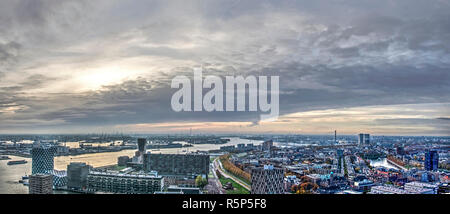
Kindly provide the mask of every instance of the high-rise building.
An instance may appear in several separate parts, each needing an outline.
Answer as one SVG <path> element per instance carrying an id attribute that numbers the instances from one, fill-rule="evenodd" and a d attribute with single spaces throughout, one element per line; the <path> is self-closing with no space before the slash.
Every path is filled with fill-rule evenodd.
<path id="1" fill-rule="evenodd" d="M 53 175 L 53 186 L 58 187 L 67 186 L 68 181 L 67 172 L 68 171 L 62 170 L 53 170 L 51 174 Z"/>
<path id="2" fill-rule="evenodd" d="M 335 129 L 334 134 L 334 142 L 336 145 L 337 141 L 337 132 Z"/>
<path id="3" fill-rule="evenodd" d="M 32 161 L 32 174 L 42 173 L 45 174 L 50 174 L 53 172 L 54 166 L 54 156 L 56 152 L 56 148 L 50 145 L 46 145 L 38 143 L 33 146 L 33 147 L 31 151 Z"/>
<path id="4" fill-rule="evenodd" d="M 276 168 L 271 165 L 266 165 L 263 167 L 255 168 L 251 170 L 251 194 L 280 194 L 284 193 L 284 170 L 280 168 Z"/>
<path id="5" fill-rule="evenodd" d="M 67 167 L 67 174 L 68 180 L 67 187 L 70 189 L 74 189 L 81 190 L 86 188 L 87 186 L 87 178 L 90 168 L 90 166 L 85 163 L 77 162 L 71 162 Z"/>
<path id="6" fill-rule="evenodd" d="M 360 133 L 358 136 L 358 143 L 361 145 L 366 144 L 370 144 L 370 134 L 366 134 Z"/>
<path id="7" fill-rule="evenodd" d="M 434 171 L 438 169 L 439 160 L 439 156 L 437 151 L 435 150 L 431 150 L 425 153 L 425 159 L 424 166 L 425 170 L 430 171 Z"/>
<path id="8" fill-rule="evenodd" d="M 399 146 L 397 148 L 396 146 L 396 151 L 398 155 L 405 155 L 406 154 L 404 148 L 405 147 Z"/>
<path id="9" fill-rule="evenodd" d="M 364 134 L 364 143 L 366 144 L 370 144 L 370 134 Z"/>
<path id="10" fill-rule="evenodd" d="M 138 150 L 141 154 L 145 154 L 146 150 L 146 146 L 147 140 L 144 138 L 138 138 L 137 143 L 138 141 Z"/>
<path id="11" fill-rule="evenodd" d="M 191 154 L 152 154 L 148 153 L 144 155 L 144 162 L 143 167 L 145 171 L 156 171 L 162 175 L 205 175 L 207 176 L 209 172 L 209 168 L 210 160 L 209 155 Z"/>
<path id="12" fill-rule="evenodd" d="M 29 194 L 52 194 L 53 192 L 53 175 L 49 174 L 45 174 L 39 173 L 37 174 L 33 174 L 29 176 Z"/>
<path id="13" fill-rule="evenodd" d="M 138 150 L 135 152 L 135 156 L 132 158 L 132 162 L 135 164 L 142 164 L 143 162 L 143 156 L 146 152 L 146 148 L 147 140 L 144 138 L 138 138 L 137 142 L 138 146 Z"/>
<path id="14" fill-rule="evenodd" d="M 263 150 L 270 150 L 273 146 L 273 142 L 272 140 L 268 140 L 268 141 L 263 142 L 262 147 Z"/>
<path id="15" fill-rule="evenodd" d="M 364 141 L 364 134 L 360 133 L 358 136 L 358 144 L 362 145 Z"/>
<path id="16" fill-rule="evenodd" d="M 245 144 L 238 144 L 237 146 L 237 150 L 240 151 L 246 150 L 245 149 Z"/>

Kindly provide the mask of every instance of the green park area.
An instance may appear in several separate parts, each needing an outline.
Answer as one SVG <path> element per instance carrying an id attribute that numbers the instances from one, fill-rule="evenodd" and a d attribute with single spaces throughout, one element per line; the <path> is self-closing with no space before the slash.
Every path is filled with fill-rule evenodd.
<path id="1" fill-rule="evenodd" d="M 225 185 L 229 182 L 232 184 L 233 188 L 233 190 L 226 190 L 226 193 L 229 194 L 249 194 L 250 192 L 246 189 L 231 179 L 223 177 L 219 179 L 222 185 L 223 186 L 227 186 Z"/>

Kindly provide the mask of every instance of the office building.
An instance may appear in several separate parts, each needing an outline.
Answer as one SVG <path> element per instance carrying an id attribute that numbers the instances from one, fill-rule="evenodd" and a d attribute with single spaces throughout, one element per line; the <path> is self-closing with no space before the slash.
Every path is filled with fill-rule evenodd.
<path id="1" fill-rule="evenodd" d="M 158 175 L 146 173 L 132 174 L 115 173 L 107 172 L 94 171 L 90 171 L 88 175 L 88 191 L 98 192 L 96 191 L 105 192 L 127 194 L 151 194 L 162 191 L 164 187 L 164 178 Z"/>
<path id="2" fill-rule="evenodd" d="M 209 172 L 209 168 L 210 160 L 209 155 L 193 154 L 144 154 L 144 170 L 148 172 L 149 171 L 156 171 L 162 175 L 187 175 L 185 176 L 194 175 L 203 175 L 207 176 Z"/>
<path id="3" fill-rule="evenodd" d="M 370 134 L 364 134 L 364 143 L 366 144 L 370 144 Z"/>
<path id="4" fill-rule="evenodd" d="M 62 170 L 54 170 L 54 157 L 57 151 L 57 147 L 47 143 L 35 142 L 33 145 L 31 152 L 32 160 L 32 174 L 48 174 L 52 175 L 52 186 L 59 187 L 66 186 L 68 181 L 66 171 Z"/>
<path id="5" fill-rule="evenodd" d="M 127 163 L 131 161 L 129 157 L 127 156 L 122 156 L 118 157 L 118 166 L 127 166 Z"/>
<path id="6" fill-rule="evenodd" d="M 236 147 L 232 145 L 230 146 L 222 146 L 220 147 L 220 151 L 225 152 L 232 152 L 236 151 Z"/>
<path id="7" fill-rule="evenodd" d="M 37 174 L 33 174 L 29 176 L 29 194 L 52 194 L 53 192 L 53 175 L 49 174 L 45 174 L 39 173 Z"/>
<path id="8" fill-rule="evenodd" d="M 138 148 L 136 149 L 139 149 L 135 152 L 135 156 L 132 158 L 131 162 L 133 162 L 133 164 L 142 164 L 143 162 L 143 156 L 146 152 L 147 140 L 144 138 L 138 138 L 137 142 Z"/>
<path id="9" fill-rule="evenodd" d="M 38 143 L 34 145 L 31 151 L 32 161 L 32 174 L 36 174 L 40 173 L 47 174 L 51 174 L 54 168 L 54 156 L 56 152 L 56 148 L 50 145 L 47 145 Z"/>
<path id="10" fill-rule="evenodd" d="M 86 189 L 87 185 L 87 178 L 90 168 L 90 166 L 85 163 L 77 162 L 72 162 L 74 163 L 70 163 L 67 167 L 67 174 L 68 180 L 67 187 L 70 189 L 75 189 L 79 190 Z"/>
<path id="11" fill-rule="evenodd" d="M 396 146 L 396 151 L 398 155 L 405 155 L 406 154 L 404 148 L 405 147 L 398 146 L 397 148 Z"/>
<path id="12" fill-rule="evenodd" d="M 265 151 L 270 150 L 273 146 L 273 142 L 272 140 L 268 140 L 268 141 L 263 142 L 262 147 L 263 150 Z"/>
<path id="13" fill-rule="evenodd" d="M 145 154 L 146 150 L 146 148 L 147 140 L 144 138 L 140 138 L 137 140 L 138 146 L 138 150 L 141 154 Z"/>
<path id="14" fill-rule="evenodd" d="M 58 187 L 68 186 L 67 185 L 68 182 L 67 171 L 63 170 L 53 170 L 51 173 L 52 176 L 53 174 L 53 186 Z"/>
<path id="15" fill-rule="evenodd" d="M 271 165 L 265 165 L 264 167 L 254 168 L 251 172 L 251 194 L 280 194 L 284 193 L 284 170 L 280 168 L 276 168 Z"/>
<path id="16" fill-rule="evenodd" d="M 358 143 L 361 145 L 366 144 L 370 144 L 370 134 L 366 134 L 360 133 L 358 136 Z"/>
<path id="17" fill-rule="evenodd" d="M 434 150 L 431 150 L 425 153 L 425 159 L 424 166 L 425 170 L 429 171 L 433 171 L 438 170 L 439 158 L 438 152 Z"/>

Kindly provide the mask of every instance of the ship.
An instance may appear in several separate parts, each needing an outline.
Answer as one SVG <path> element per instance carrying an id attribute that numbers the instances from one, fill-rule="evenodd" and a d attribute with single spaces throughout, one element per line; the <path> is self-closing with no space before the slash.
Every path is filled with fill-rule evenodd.
<path id="1" fill-rule="evenodd" d="M 29 181 L 29 176 L 25 174 L 24 177 L 23 175 L 21 180 L 19 180 L 19 184 L 20 183 L 26 186 L 27 185 L 29 184 L 28 179 Z"/>
<path id="2" fill-rule="evenodd" d="M 7 165 L 11 165 L 24 164 L 28 162 L 25 160 L 19 160 L 15 161 L 8 161 Z"/>
<path id="3" fill-rule="evenodd" d="M 12 159 L 7 156 L 0 156 L 0 160 L 7 160 Z"/>

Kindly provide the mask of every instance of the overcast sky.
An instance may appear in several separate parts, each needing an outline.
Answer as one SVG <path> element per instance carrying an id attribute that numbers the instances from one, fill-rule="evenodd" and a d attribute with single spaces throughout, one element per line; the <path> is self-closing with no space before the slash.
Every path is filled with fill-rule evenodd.
<path id="1" fill-rule="evenodd" d="M 450 1 L 446 0 L 323 0 L 270 1 L 266 0 L 142 1 L 97 0 L 93 1 L 31 0 L 2 1 L 0 3 L 0 133 L 85 133 L 100 132 L 149 133 L 188 133 L 191 127 L 194 133 L 268 133 L 331 134 L 336 129 L 338 133 L 351 134 L 362 132 L 393 135 L 450 135 Z M 259 121 L 259 112 L 219 112 L 175 113 L 169 105 L 174 90 L 169 88 L 172 78 L 177 75 L 191 75 L 195 66 L 203 66 L 205 75 L 280 75 L 280 118 L 274 122 Z"/>

